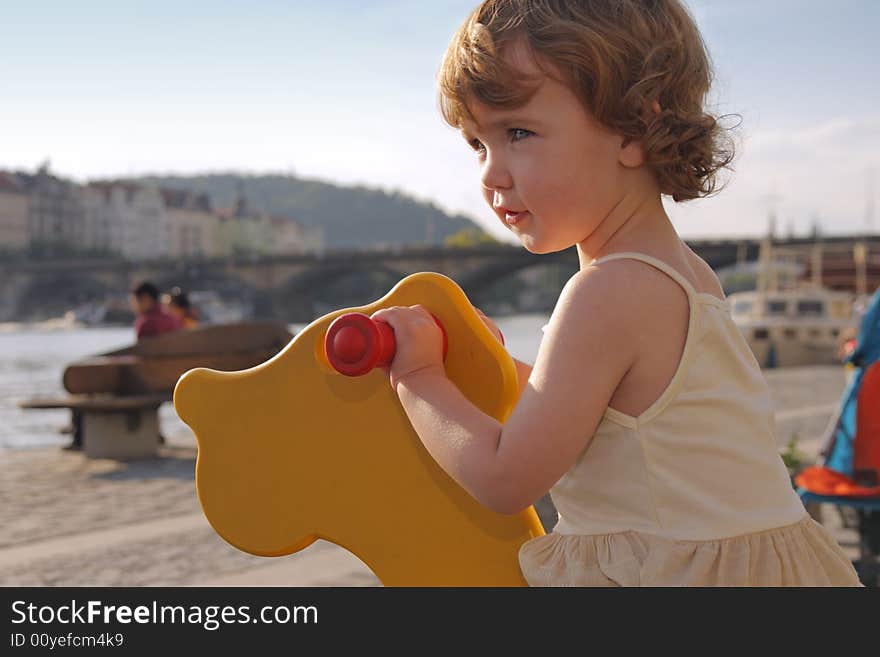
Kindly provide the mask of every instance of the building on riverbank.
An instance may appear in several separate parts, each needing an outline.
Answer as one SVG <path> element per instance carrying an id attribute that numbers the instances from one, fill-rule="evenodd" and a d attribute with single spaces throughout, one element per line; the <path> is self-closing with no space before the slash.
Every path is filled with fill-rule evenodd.
<path id="1" fill-rule="evenodd" d="M 0 250 L 8 252 L 20 252 L 25 250 L 29 244 L 28 225 L 29 199 L 23 184 L 15 175 L 7 172 L 0 171 Z"/>
<path id="2" fill-rule="evenodd" d="M 173 257 L 214 257 L 220 254 L 218 242 L 219 219 L 213 208 L 210 197 L 206 194 L 201 194 L 186 190 L 162 188 L 161 193 L 168 217 L 169 243 L 169 254 Z"/>
<path id="3" fill-rule="evenodd" d="M 88 226 L 87 237 L 92 243 L 79 242 L 78 247 L 91 248 L 99 245 L 133 260 L 141 260 L 159 257 L 169 252 L 169 224 L 164 201 L 158 187 L 119 181 L 89 182 L 88 189 Z"/>
<path id="4" fill-rule="evenodd" d="M 72 182 L 51 174 L 48 162 L 41 165 L 34 175 L 20 172 L 15 175 L 23 185 L 29 198 L 28 209 L 28 246 L 31 251 L 49 255 L 58 255 L 68 253 L 81 245 L 85 227 L 85 212 L 80 186 Z"/>

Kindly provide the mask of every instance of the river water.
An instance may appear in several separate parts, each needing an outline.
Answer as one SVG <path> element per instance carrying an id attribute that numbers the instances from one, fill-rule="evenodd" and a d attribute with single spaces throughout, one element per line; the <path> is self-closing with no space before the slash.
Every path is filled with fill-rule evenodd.
<path id="1" fill-rule="evenodd" d="M 61 383 L 62 371 L 72 361 L 130 345 L 134 340 L 133 330 L 126 328 L 51 328 L 47 326 L 0 325 L 0 449 L 62 445 L 70 442 L 70 436 L 60 433 L 59 429 L 69 424 L 71 414 L 66 410 L 21 410 L 19 402 L 32 397 L 51 397 L 66 394 Z M 536 356 L 542 335 L 540 328 L 549 318 L 545 313 L 503 317 L 495 320 L 504 335 L 507 349 L 515 358 L 532 363 Z M 177 417 L 171 404 L 162 404 L 160 418 L 163 433 L 171 443 L 195 443 L 188 429 Z M 292 325 L 291 330 L 296 332 L 305 325 Z"/>

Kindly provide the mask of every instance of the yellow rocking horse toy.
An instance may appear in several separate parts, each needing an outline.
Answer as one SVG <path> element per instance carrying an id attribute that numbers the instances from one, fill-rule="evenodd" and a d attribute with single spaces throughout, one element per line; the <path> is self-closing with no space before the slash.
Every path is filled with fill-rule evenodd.
<path id="1" fill-rule="evenodd" d="M 319 538 L 340 545 L 361 559 L 386 586 L 525 586 L 518 564 L 518 549 L 526 540 L 545 533 L 533 507 L 513 516 L 500 515 L 480 505 L 436 464 L 420 442 L 385 375 L 373 367 L 378 359 L 394 357 L 387 323 L 370 330 L 368 315 L 386 306 L 422 304 L 431 310 L 447 337 L 446 373 L 468 399 L 489 415 L 504 423 L 515 406 L 518 387 L 513 360 L 477 315 L 461 289 L 450 279 L 437 273 L 419 273 L 406 277 L 381 299 L 367 306 L 336 311 L 312 322 L 272 359 L 252 369 L 232 373 L 195 368 L 180 377 L 173 396 L 178 415 L 194 430 L 198 444 L 196 482 L 199 500 L 208 521 L 225 540 L 242 551 L 263 556 L 282 556 L 304 549 Z"/>

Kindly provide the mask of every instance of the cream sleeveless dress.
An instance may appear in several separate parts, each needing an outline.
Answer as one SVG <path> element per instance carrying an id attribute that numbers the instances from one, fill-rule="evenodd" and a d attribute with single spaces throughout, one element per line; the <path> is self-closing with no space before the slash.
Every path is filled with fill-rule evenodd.
<path id="1" fill-rule="evenodd" d="M 524 542 L 518 555 L 522 573 L 530 586 L 685 586 L 860 585 L 856 572 L 832 536 L 807 514 L 792 486 L 778 449 L 769 389 L 757 363 L 731 317 L 728 301 L 695 290 L 688 280 L 668 264 L 643 253 L 613 253 L 592 264 L 628 257 L 648 264 L 671 276 L 687 293 L 690 310 L 687 338 L 678 368 L 664 393 L 637 418 L 608 407 L 587 448 L 549 492 L 560 516 L 552 533 Z"/>

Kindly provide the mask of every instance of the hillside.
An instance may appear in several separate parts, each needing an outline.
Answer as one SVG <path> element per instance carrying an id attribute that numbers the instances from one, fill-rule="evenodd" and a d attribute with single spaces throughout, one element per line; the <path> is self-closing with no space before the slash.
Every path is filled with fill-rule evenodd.
<path id="1" fill-rule="evenodd" d="M 248 207 L 274 215 L 292 218 L 307 226 L 324 225 L 326 248 L 379 247 L 389 245 L 442 244 L 445 238 L 464 229 L 477 227 L 473 221 L 462 215 L 450 216 L 432 204 L 419 201 L 402 193 L 384 191 L 361 186 L 345 187 L 324 182 L 283 175 L 250 175 L 231 173 L 191 176 L 149 176 L 136 179 L 171 188 L 182 188 L 209 193 L 216 208 L 232 207 L 241 192 L 245 197 Z"/>

